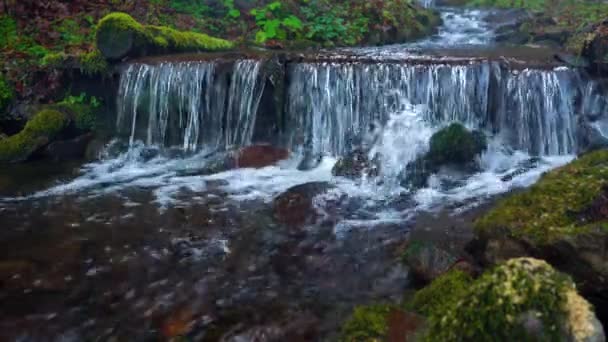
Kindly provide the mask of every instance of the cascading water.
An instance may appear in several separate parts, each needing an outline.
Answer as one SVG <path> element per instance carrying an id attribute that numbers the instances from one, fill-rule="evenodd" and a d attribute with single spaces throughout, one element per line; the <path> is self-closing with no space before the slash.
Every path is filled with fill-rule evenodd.
<path id="1" fill-rule="evenodd" d="M 455 121 L 459 121 L 472 128 L 480 128 L 492 134 L 500 135 L 512 148 L 538 155 L 562 155 L 574 153 L 576 149 L 576 114 L 603 110 L 601 102 L 589 100 L 600 95 L 588 86 L 576 71 L 566 68 L 547 70 L 507 70 L 495 62 L 481 62 L 459 65 L 437 64 L 432 65 L 340 63 L 321 63 L 297 64 L 291 67 L 290 76 L 293 81 L 290 86 L 287 112 L 296 131 L 295 141 L 305 141 L 316 154 L 343 155 L 350 147 L 348 138 L 362 135 L 376 122 L 385 123 L 391 114 L 401 112 L 407 105 L 416 105 L 424 121 L 436 126 Z"/>
<path id="2" fill-rule="evenodd" d="M 160 202 L 169 204 L 180 189 L 203 190 L 207 180 L 226 182 L 226 190 L 238 198 L 262 198 L 269 200 L 289 187 L 311 181 L 334 181 L 349 195 L 379 199 L 397 197 L 405 191 L 400 182 L 405 166 L 427 150 L 430 136 L 445 124 L 457 121 L 471 128 L 482 129 L 490 139 L 490 149 L 481 159 L 482 170 L 450 193 L 432 186 L 419 191 L 418 203 L 445 203 L 448 198 L 462 200 L 490 195 L 533 182 L 540 173 L 566 161 L 577 151 L 577 130 L 580 114 L 602 116 L 608 107 L 599 87 L 574 70 L 563 67 L 548 69 L 510 69 L 503 63 L 490 61 L 416 62 L 374 61 L 287 63 L 288 82 L 280 126 L 282 130 L 274 142 L 321 161 L 317 167 L 307 171 L 297 170 L 301 155 L 296 152 L 291 160 L 278 166 L 257 170 L 234 170 L 210 176 L 189 176 L 204 167 L 208 152 L 247 145 L 260 139 L 255 137 L 256 127 L 268 124 L 268 120 L 258 120 L 258 114 L 268 110 L 259 104 L 264 96 L 266 79 L 262 61 L 242 60 L 231 64 L 216 62 L 185 62 L 129 65 L 122 74 L 118 108 L 117 128 L 131 141 L 131 150 L 107 165 L 105 161 L 89 166 L 88 173 L 73 183 L 57 187 L 41 195 L 96 187 L 114 179 L 129 180 L 103 190 L 122 188 L 132 185 L 154 185 Z M 357 146 L 363 146 L 382 161 L 380 186 L 374 181 L 363 187 L 331 177 L 331 169 L 336 160 Z M 189 152 L 185 158 L 161 154 L 151 160 L 145 149 L 161 145 Z M 542 156 L 545 162 L 534 170 L 505 178 L 532 156 Z"/>
<path id="3" fill-rule="evenodd" d="M 257 111 L 264 88 L 260 75 L 261 61 L 247 60 L 235 61 L 230 78 L 222 73 L 215 62 L 192 62 L 164 63 L 153 65 L 136 63 L 128 66 L 122 75 L 119 89 L 117 127 L 119 132 L 128 134 L 131 145 L 137 140 L 143 140 L 149 145 L 172 146 L 180 146 L 187 151 L 195 151 L 204 146 L 212 148 L 224 148 L 230 146 L 242 146 L 251 142 Z"/>

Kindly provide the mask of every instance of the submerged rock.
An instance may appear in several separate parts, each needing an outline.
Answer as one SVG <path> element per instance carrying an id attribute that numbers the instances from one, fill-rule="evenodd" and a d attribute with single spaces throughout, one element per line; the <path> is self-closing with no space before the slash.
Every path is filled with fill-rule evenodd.
<path id="1" fill-rule="evenodd" d="M 333 186 L 326 182 L 314 182 L 295 186 L 289 189 L 285 192 L 275 198 L 273 203 L 274 217 L 280 222 L 288 225 L 297 227 L 311 222 L 318 214 L 315 209 L 314 202 L 315 197 L 326 192 Z"/>
<path id="2" fill-rule="evenodd" d="M 362 149 L 358 148 L 341 158 L 335 165 L 332 170 L 332 174 L 335 176 L 344 177 L 352 179 L 356 179 L 364 177 L 374 177 L 378 176 L 380 167 L 378 161 L 370 159 L 367 153 Z"/>
<path id="3" fill-rule="evenodd" d="M 450 253 L 430 243 L 426 243 L 417 241 L 411 241 L 403 254 L 404 262 L 409 266 L 412 273 L 416 278 L 426 282 L 430 282 L 446 272 L 458 261 L 458 258 Z"/>
<path id="4" fill-rule="evenodd" d="M 608 150 L 601 150 L 585 155 L 568 165 L 545 174 L 540 181 L 529 189 L 501 200 L 498 205 L 477 221 L 474 227 L 478 236 L 469 249 L 487 264 L 495 264 L 513 257 L 530 256 L 543 258 L 560 270 L 573 276 L 584 294 L 599 298 L 608 298 L 608 233 Z"/>

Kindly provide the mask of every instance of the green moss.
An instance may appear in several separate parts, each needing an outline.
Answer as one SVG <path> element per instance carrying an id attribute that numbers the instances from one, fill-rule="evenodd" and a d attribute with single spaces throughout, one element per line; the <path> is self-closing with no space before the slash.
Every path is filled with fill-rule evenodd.
<path id="1" fill-rule="evenodd" d="M 56 68 L 61 66 L 65 63 L 68 58 L 68 56 L 63 52 L 53 52 L 46 54 L 41 60 L 41 66 L 45 67 L 49 67 Z"/>
<path id="2" fill-rule="evenodd" d="M 448 301 L 443 305 L 436 305 L 429 316 L 429 327 L 425 341 L 559 341 L 563 339 L 568 318 L 568 310 L 565 306 L 568 292 L 574 290 L 574 286 L 570 278 L 556 271 L 544 261 L 527 258 L 511 260 L 487 272 L 471 284 L 466 291 L 455 300 Z M 542 323 L 539 331 L 527 329 L 524 323 L 530 317 Z"/>
<path id="3" fill-rule="evenodd" d="M 527 239 L 540 243 L 549 243 L 562 236 L 584 233 L 597 228 L 605 230 L 608 221 L 594 222 L 582 225 L 576 213 L 580 212 L 590 205 L 601 193 L 604 186 L 608 185 L 608 150 L 601 150 L 586 155 L 561 168 L 552 171 L 544 175 L 539 182 L 524 192 L 513 195 L 499 202 L 497 206 L 477 221 L 475 226 L 478 233 L 499 228 L 507 229 L 513 236 Z"/>
<path id="4" fill-rule="evenodd" d="M 3 113 L 7 108 L 12 101 L 14 97 L 14 91 L 12 87 L 6 79 L 0 74 L 0 117 L 1 117 Z"/>
<path id="5" fill-rule="evenodd" d="M 473 279 L 467 274 L 458 270 L 453 270 L 436 279 L 428 286 L 418 291 L 407 307 L 425 316 L 442 314 L 442 311 L 445 306 L 452 306 L 456 300 L 462 296 L 468 289 Z"/>
<path id="6" fill-rule="evenodd" d="M 204 34 L 192 32 L 184 32 L 162 26 L 142 25 L 126 13 L 111 13 L 100 20 L 97 26 L 96 38 L 98 47 L 102 54 L 111 59 L 119 59 L 131 54 L 144 54 L 144 50 L 148 52 L 174 52 L 197 51 L 209 51 L 233 48 L 233 43 L 222 39 L 214 38 Z"/>
<path id="7" fill-rule="evenodd" d="M 90 76 L 95 75 L 104 74 L 108 72 L 109 68 L 109 64 L 100 52 L 97 49 L 88 53 L 82 54 L 79 58 L 80 69 L 82 73 Z"/>
<path id="8" fill-rule="evenodd" d="M 387 332 L 387 318 L 393 307 L 389 305 L 379 304 L 375 304 L 373 305 L 356 307 L 351 317 L 343 325 L 340 337 L 340 341 L 346 342 L 367 341 L 383 338 Z"/>
<path id="9" fill-rule="evenodd" d="M 452 164 L 466 164 L 474 161 L 476 156 L 486 149 L 486 143 L 485 138 L 482 133 L 469 131 L 462 125 L 458 123 L 454 123 L 434 134 L 431 138 L 430 143 L 430 149 L 428 155 L 429 160 L 435 165 Z"/>
<path id="10" fill-rule="evenodd" d="M 155 46 L 173 51 L 178 51 L 217 50 L 228 49 L 233 47 L 233 43 L 225 40 L 212 37 L 205 34 L 190 32 L 183 32 L 168 27 L 156 26 L 146 26 L 145 30 L 148 35 L 148 39 L 153 42 Z"/>
<path id="11" fill-rule="evenodd" d="M 64 128 L 68 121 L 66 115 L 56 110 L 46 109 L 39 112 L 28 122 L 23 130 L 17 134 L 5 139 L 0 140 L 0 162 L 12 162 L 21 161 L 27 159 L 31 153 L 49 141 L 59 133 Z"/>

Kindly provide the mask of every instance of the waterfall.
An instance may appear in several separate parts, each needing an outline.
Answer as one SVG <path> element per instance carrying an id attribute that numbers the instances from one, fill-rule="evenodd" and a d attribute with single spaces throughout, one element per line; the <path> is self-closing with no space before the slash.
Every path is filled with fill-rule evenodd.
<path id="1" fill-rule="evenodd" d="M 376 122 L 385 123 L 391 114 L 405 111 L 410 104 L 420 108 L 425 121 L 437 126 L 458 120 L 471 128 L 480 128 L 491 134 L 501 135 L 512 148 L 539 155 L 561 155 L 574 153 L 576 149 L 576 114 L 603 111 L 603 101 L 598 101 L 597 89 L 589 88 L 589 81 L 583 80 L 577 71 L 563 67 L 549 70 L 533 69 L 509 70 L 497 62 L 475 62 L 461 65 L 436 64 L 344 63 L 308 63 L 292 65 L 289 71 L 291 81 L 287 103 L 287 114 L 293 128 L 292 144 L 303 143 L 317 153 L 340 155 L 349 150 L 352 139 L 359 139 Z"/>
<path id="2" fill-rule="evenodd" d="M 119 88 L 117 126 L 119 132 L 128 135 L 131 145 L 136 140 L 144 140 L 148 145 L 179 146 L 188 151 L 194 151 L 204 146 L 222 148 L 233 145 L 238 146 L 250 144 L 257 112 L 264 88 L 260 75 L 262 62 L 253 60 L 241 60 L 234 63 L 231 73 L 227 76 L 219 69 L 217 63 L 200 61 L 192 62 L 162 63 L 155 65 L 140 63 L 130 64 L 122 73 Z"/>

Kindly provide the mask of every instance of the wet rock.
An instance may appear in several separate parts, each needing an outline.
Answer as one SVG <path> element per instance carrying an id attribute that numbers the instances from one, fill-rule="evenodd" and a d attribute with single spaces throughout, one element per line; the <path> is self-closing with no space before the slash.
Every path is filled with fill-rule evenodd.
<path id="1" fill-rule="evenodd" d="M 93 133 L 88 133 L 72 139 L 57 141 L 51 143 L 43 149 L 42 154 L 44 157 L 54 161 L 62 161 L 83 159 L 89 143 L 93 138 Z"/>
<path id="2" fill-rule="evenodd" d="M 380 168 L 379 162 L 375 160 L 371 160 L 366 152 L 362 149 L 358 148 L 341 158 L 332 169 L 332 174 L 335 176 L 344 177 L 352 179 L 356 179 L 364 177 L 374 177 L 378 176 Z"/>
<path id="3" fill-rule="evenodd" d="M 445 273 L 452 268 L 453 265 L 459 261 L 457 257 L 433 244 L 419 241 L 410 241 L 403 255 L 405 263 L 410 267 L 412 275 L 416 278 L 424 282 L 429 282 L 435 279 Z"/>
<path id="4" fill-rule="evenodd" d="M 274 217 L 280 222 L 292 226 L 300 226 L 313 221 L 318 214 L 315 209 L 314 202 L 315 197 L 326 192 L 333 186 L 326 182 L 314 182 L 300 185 L 291 188 L 274 199 L 273 205 Z"/>
<path id="5" fill-rule="evenodd" d="M 595 150 L 608 147 L 608 119 L 599 120 L 591 122 L 581 117 L 581 122 L 577 131 L 579 144 L 578 143 L 579 153 L 583 153 L 587 151 Z"/>
<path id="6" fill-rule="evenodd" d="M 591 65 L 590 64 L 587 60 L 587 59 L 579 55 L 575 55 L 567 53 L 561 53 L 561 52 L 554 55 L 555 59 L 568 65 L 569 66 L 576 68 L 587 68 Z"/>
<path id="7" fill-rule="evenodd" d="M 276 163 L 289 157 L 289 152 L 287 149 L 275 147 L 270 145 L 255 145 L 251 146 L 245 147 L 238 151 L 234 161 L 234 166 L 238 168 L 262 168 L 276 164 Z"/>
<path id="8" fill-rule="evenodd" d="M 512 180 L 516 177 L 525 173 L 533 169 L 538 167 L 539 163 L 541 162 L 541 158 L 535 157 L 534 157 L 527 160 L 526 160 L 518 165 L 516 170 L 502 177 L 501 180 L 504 182 L 508 182 Z"/>

